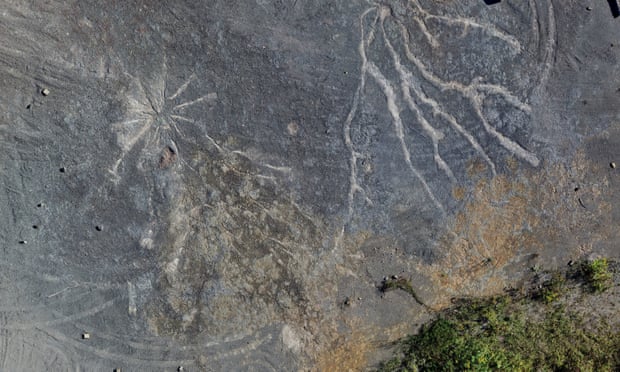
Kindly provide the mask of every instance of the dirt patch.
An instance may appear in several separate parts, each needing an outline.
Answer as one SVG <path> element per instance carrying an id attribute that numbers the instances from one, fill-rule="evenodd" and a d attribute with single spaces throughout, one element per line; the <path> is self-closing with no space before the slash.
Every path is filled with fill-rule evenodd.
<path id="1" fill-rule="evenodd" d="M 613 231 L 612 214 L 613 195 L 606 164 L 596 164 L 586 159 L 583 152 L 578 152 L 571 161 L 564 163 L 547 163 L 539 170 L 520 171 L 510 178 L 502 174 L 490 180 L 482 178 L 476 180 L 473 187 L 465 192 L 458 188 L 453 192 L 466 200 L 462 209 L 453 217 L 449 231 L 440 241 L 439 249 L 441 258 L 431 265 L 419 265 L 419 270 L 430 277 L 438 291 L 435 306 L 448 306 L 451 297 L 491 295 L 498 292 L 518 279 L 518 270 L 526 270 L 532 258 L 546 266 L 563 265 L 571 259 L 583 256 L 597 250 L 605 250 L 608 239 L 617 234 Z M 470 176 L 475 179 L 480 173 L 476 166 L 472 164 Z"/>
<path id="2" fill-rule="evenodd" d="M 366 332 L 355 331 L 350 334 L 335 341 L 319 358 L 316 366 L 315 371 L 359 371 L 364 369 L 368 364 L 368 355 L 378 346 L 369 338 L 372 333 L 367 330 Z"/>
<path id="3" fill-rule="evenodd" d="M 209 153 L 197 153 L 192 160 L 197 172 L 186 179 L 187 185 L 173 203 L 162 232 L 165 236 L 164 243 L 155 248 L 159 253 L 159 269 L 158 287 L 161 292 L 160 299 L 149 304 L 148 317 L 151 329 L 154 333 L 182 339 L 190 339 L 208 332 L 210 337 L 229 336 L 243 337 L 274 323 L 286 322 L 299 336 L 299 345 L 294 348 L 296 352 L 310 354 L 317 339 L 326 339 L 331 332 L 323 322 L 325 317 L 320 304 L 333 278 L 322 274 L 319 257 L 330 231 L 322 220 L 297 204 L 276 173 L 261 172 L 251 161 L 242 155 L 216 149 Z"/>

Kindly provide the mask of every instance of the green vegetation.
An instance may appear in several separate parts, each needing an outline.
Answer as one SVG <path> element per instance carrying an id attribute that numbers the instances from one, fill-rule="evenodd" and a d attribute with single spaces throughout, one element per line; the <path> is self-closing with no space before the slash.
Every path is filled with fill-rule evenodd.
<path id="1" fill-rule="evenodd" d="M 548 304 L 549 304 L 557 300 L 561 295 L 565 293 L 566 287 L 565 288 L 566 280 L 565 276 L 560 273 L 547 273 L 550 277 L 550 279 L 543 281 L 543 283 L 539 285 L 539 288 L 532 290 L 532 294 L 531 297 L 536 300 L 540 300 Z"/>
<path id="2" fill-rule="evenodd" d="M 596 294 L 583 293 L 587 296 L 594 296 L 610 286 L 612 279 L 606 260 L 602 259 L 576 265 L 577 273 L 571 277 L 558 273 L 544 273 L 534 279 L 540 283 L 520 291 L 492 298 L 460 300 L 454 307 L 439 314 L 436 320 L 422 328 L 418 334 L 409 337 L 401 342 L 398 356 L 382 364 L 380 372 L 410 371 L 609 371 L 620 370 L 620 332 L 604 321 L 586 321 L 575 312 L 569 311 L 564 295 L 572 291 L 579 291 L 583 282 Z M 407 291 L 407 285 L 389 282 L 383 285 Z"/>
<path id="3" fill-rule="evenodd" d="M 607 258 L 600 258 L 589 262 L 582 263 L 581 268 L 585 279 L 593 292 L 602 292 L 611 287 L 612 276 L 609 270 Z"/>
<path id="4" fill-rule="evenodd" d="M 559 307 L 551 309 L 538 321 L 528 321 L 526 306 L 521 303 L 513 303 L 510 296 L 505 296 L 481 301 L 470 301 L 462 304 L 423 329 L 419 334 L 411 337 L 403 343 L 403 356 L 389 361 L 382 366 L 381 371 L 491 371 L 496 370 L 519 371 L 542 370 L 561 371 L 612 371 L 620 368 L 620 334 L 603 325 L 594 330 L 586 330 L 581 319 Z"/>

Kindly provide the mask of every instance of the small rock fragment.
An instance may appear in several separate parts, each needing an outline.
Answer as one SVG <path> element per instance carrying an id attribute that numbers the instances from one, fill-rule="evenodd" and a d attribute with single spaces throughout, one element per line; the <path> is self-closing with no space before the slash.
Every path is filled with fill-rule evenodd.
<path id="1" fill-rule="evenodd" d="M 586 9 L 587 11 L 591 11 L 593 9 L 589 6 L 587 6 Z"/>
<path id="2" fill-rule="evenodd" d="M 41 90 L 41 94 L 44 96 L 48 96 L 50 94 L 50 90 L 47 88 L 45 88 Z"/>
<path id="3" fill-rule="evenodd" d="M 616 163 L 615 162 L 611 162 L 610 165 L 611 168 L 614 169 L 616 168 Z"/>
<path id="4" fill-rule="evenodd" d="M 20 239 L 19 244 L 27 244 L 27 241 L 25 240 L 21 240 Z"/>
<path id="5" fill-rule="evenodd" d="M 82 334 L 82 339 L 86 339 L 84 340 L 90 339 L 90 334 L 86 332 Z"/>

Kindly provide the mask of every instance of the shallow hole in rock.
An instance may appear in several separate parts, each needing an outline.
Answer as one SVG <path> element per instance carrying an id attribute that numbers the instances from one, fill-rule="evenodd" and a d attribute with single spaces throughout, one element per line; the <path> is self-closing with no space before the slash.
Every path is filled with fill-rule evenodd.
<path id="1" fill-rule="evenodd" d="M 163 150 L 162 154 L 160 158 L 159 165 L 160 168 L 163 169 L 170 167 L 176 160 L 177 155 L 175 151 L 172 147 L 168 146 L 166 146 Z"/>

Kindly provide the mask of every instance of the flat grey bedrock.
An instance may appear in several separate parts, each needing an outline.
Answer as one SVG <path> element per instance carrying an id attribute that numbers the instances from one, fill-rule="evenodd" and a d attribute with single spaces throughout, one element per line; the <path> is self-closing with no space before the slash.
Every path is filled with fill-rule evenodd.
<path id="1" fill-rule="evenodd" d="M 218 370 L 279 371 L 342 368 L 340 350 L 357 347 L 367 351 L 359 361 L 352 352 L 347 360 L 355 370 L 370 367 L 382 354 L 361 345 L 385 345 L 410 332 L 430 316 L 426 306 L 441 309 L 452 297 L 490 294 L 520 279 L 533 258 L 556 265 L 591 254 L 618 258 L 616 222 L 620 212 L 612 196 L 620 188 L 615 161 L 620 165 L 618 60 L 620 27 L 606 2 L 515 0 L 488 5 L 483 1 L 212 0 L 40 1 L 3 0 L 0 6 L 0 244 L 0 371 L 76 370 L 127 371 Z M 403 275 L 412 282 L 424 306 L 402 293 L 381 294 L 376 288 L 384 276 Z"/>

